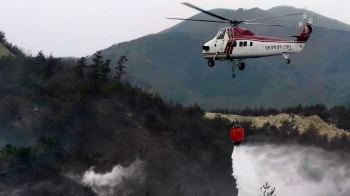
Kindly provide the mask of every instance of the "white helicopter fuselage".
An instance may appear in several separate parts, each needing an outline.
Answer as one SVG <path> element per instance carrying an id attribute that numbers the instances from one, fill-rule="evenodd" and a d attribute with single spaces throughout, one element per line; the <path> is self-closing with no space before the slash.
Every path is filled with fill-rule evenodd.
<path id="1" fill-rule="evenodd" d="M 302 51 L 306 43 L 294 43 L 294 41 L 284 42 L 265 42 L 250 40 L 236 40 L 238 46 L 234 47 L 228 52 L 224 51 L 226 47 L 224 45 L 225 41 L 224 39 L 224 43 L 219 43 L 215 38 L 204 45 L 209 46 L 213 46 L 207 51 L 203 50 L 203 57 L 208 58 L 213 58 L 217 54 L 217 58 L 226 58 L 228 54 L 232 59 L 253 58 L 258 58 L 263 57 L 280 55 L 284 53 L 297 53 Z M 239 42 L 247 42 L 247 46 L 239 46 Z"/>
<path id="2" fill-rule="evenodd" d="M 229 27 L 220 29 L 218 35 L 213 39 L 207 42 L 203 47 L 203 57 L 207 59 L 221 60 L 244 59 L 253 58 L 257 58 L 280 55 L 282 54 L 284 57 L 288 59 L 290 54 L 301 52 L 304 49 L 306 42 L 312 31 L 312 27 L 310 25 L 306 24 L 303 30 L 299 36 L 294 36 L 298 39 L 294 40 L 288 40 L 262 36 L 258 36 L 247 30 L 242 28 L 237 28 Z"/>

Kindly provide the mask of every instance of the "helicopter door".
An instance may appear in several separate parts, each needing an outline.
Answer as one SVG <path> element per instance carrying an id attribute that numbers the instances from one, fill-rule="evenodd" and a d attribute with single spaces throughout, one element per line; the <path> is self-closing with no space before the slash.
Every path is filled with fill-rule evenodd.
<path id="1" fill-rule="evenodd" d="M 225 42 L 224 44 L 225 40 L 225 38 L 224 40 L 226 31 L 225 29 L 221 29 L 218 33 L 216 37 L 215 43 L 214 47 L 215 45 L 215 50 L 219 52 L 224 52 Z"/>

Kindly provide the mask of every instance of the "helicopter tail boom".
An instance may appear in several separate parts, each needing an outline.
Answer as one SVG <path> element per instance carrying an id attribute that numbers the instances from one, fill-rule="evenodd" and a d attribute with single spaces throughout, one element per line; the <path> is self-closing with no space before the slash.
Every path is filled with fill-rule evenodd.
<path id="1" fill-rule="evenodd" d="M 306 43 L 308 40 L 313 30 L 312 26 L 310 24 L 306 24 L 303 29 L 299 36 L 295 36 L 298 38 L 294 41 L 297 42 L 301 42 Z"/>

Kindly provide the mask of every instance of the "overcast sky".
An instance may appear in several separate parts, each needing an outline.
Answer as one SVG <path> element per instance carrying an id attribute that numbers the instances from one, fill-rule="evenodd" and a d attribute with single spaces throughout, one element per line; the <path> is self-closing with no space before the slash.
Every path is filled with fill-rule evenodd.
<path id="1" fill-rule="evenodd" d="M 21 47 L 35 55 L 41 50 L 48 55 L 51 53 L 55 56 L 72 56 L 79 57 L 93 54 L 97 50 L 106 48 L 116 43 L 132 40 L 145 35 L 159 32 L 178 23 L 179 21 L 166 20 L 165 17 L 176 17 L 187 18 L 199 12 L 183 5 L 184 0 L 70 0 L 0 0 L 0 30 L 4 31 L 8 40 L 9 41 Z M 187 2 L 194 4 L 205 9 L 223 8 L 234 9 L 244 8 L 248 9 L 258 7 L 265 10 L 280 5 L 287 5 L 299 8 L 306 8 L 328 17 L 350 24 L 350 0 L 266 0 L 262 1 L 254 0 L 246 0 L 242 1 L 234 0 L 188 0 Z"/>

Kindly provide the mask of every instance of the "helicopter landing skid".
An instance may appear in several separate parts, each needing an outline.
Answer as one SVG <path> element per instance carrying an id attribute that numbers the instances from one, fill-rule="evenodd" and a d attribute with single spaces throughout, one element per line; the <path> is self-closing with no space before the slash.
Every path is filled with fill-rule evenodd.
<path id="1" fill-rule="evenodd" d="M 243 70 L 245 66 L 245 64 L 242 60 L 242 59 L 238 60 L 231 60 L 232 64 L 231 66 L 232 72 L 232 78 L 235 78 L 235 76 L 234 72 L 236 67 L 237 67 L 241 70 Z"/>

